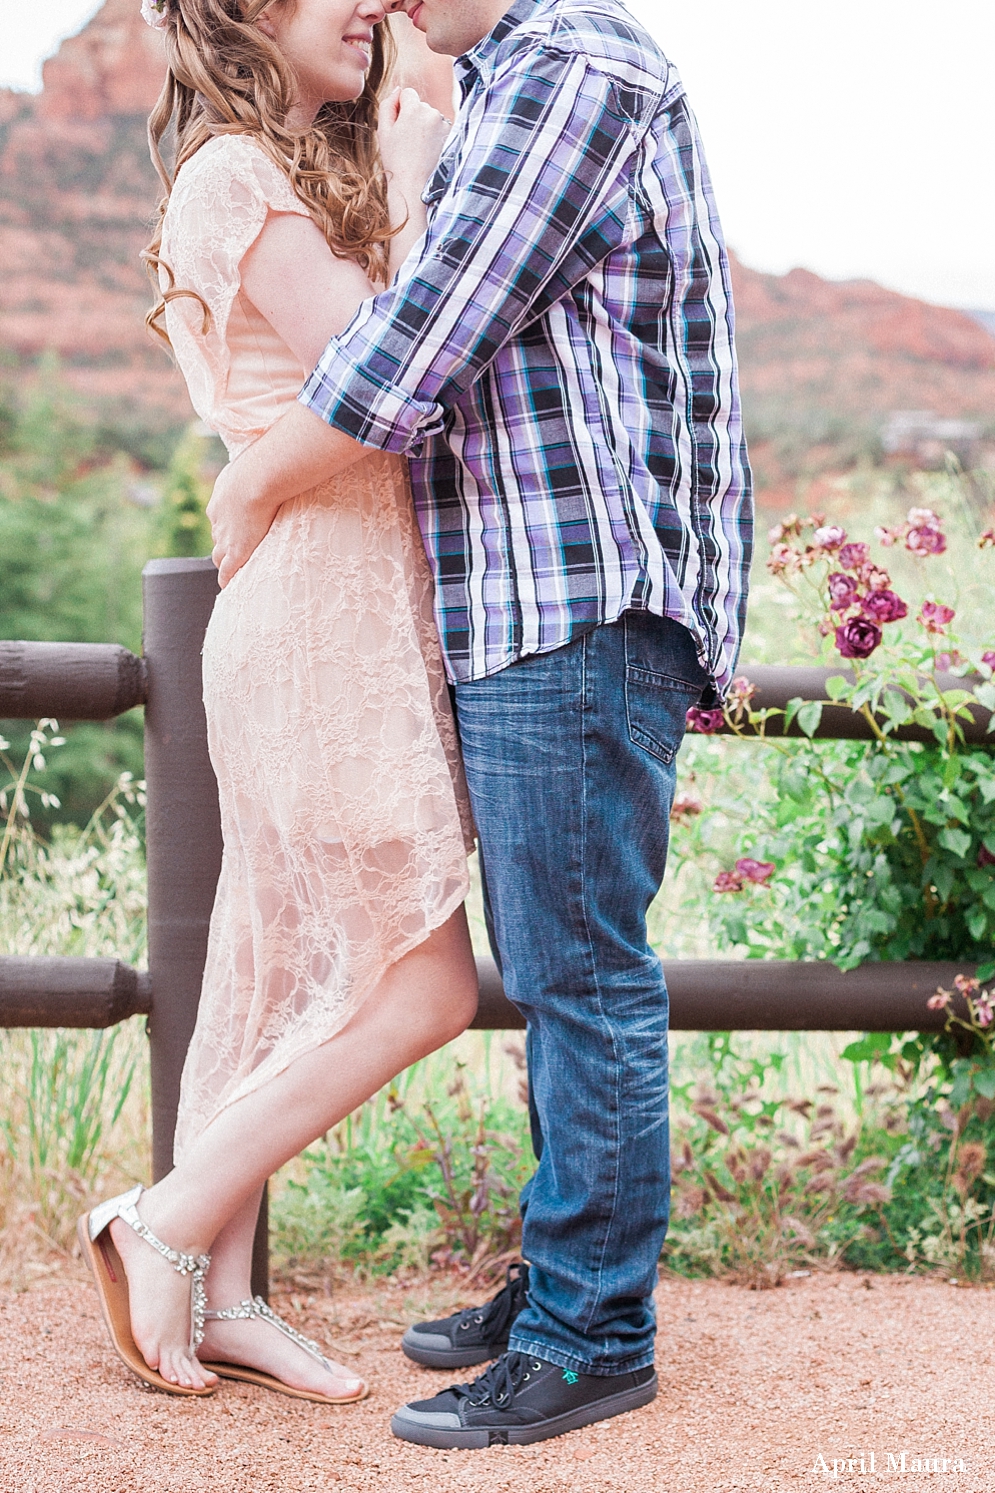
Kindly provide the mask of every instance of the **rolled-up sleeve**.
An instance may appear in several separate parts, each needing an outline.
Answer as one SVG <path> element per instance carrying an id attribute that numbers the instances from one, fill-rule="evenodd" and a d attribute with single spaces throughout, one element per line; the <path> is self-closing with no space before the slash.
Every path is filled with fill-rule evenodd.
<path id="1" fill-rule="evenodd" d="M 432 216 L 429 228 L 390 288 L 365 304 L 342 335 L 332 340 L 299 397 L 314 413 L 363 444 L 401 454 L 441 430 L 446 412 L 481 375 L 505 343 L 569 291 L 633 232 L 632 186 L 642 130 L 640 101 L 582 56 L 545 46 L 530 52 L 471 101 L 462 146 L 449 183 Z"/>

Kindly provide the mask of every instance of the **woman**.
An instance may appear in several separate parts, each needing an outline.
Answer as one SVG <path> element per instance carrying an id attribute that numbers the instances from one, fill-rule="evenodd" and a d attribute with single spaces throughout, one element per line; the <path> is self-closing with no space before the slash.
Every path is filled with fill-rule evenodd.
<path id="1" fill-rule="evenodd" d="M 461 1032 L 475 1010 L 476 980 L 463 909 L 471 826 L 432 614 L 431 587 L 401 459 L 376 452 L 340 479 L 285 506 L 256 554 L 218 598 L 204 647 L 204 689 L 211 753 L 219 784 L 225 846 L 198 1021 L 184 1071 L 173 1170 L 161 1183 L 103 1204 L 80 1221 L 80 1236 L 116 1349 L 143 1380 L 176 1393 L 210 1394 L 221 1374 L 332 1404 L 360 1399 L 366 1387 L 249 1296 L 252 1238 L 264 1180 L 408 1065 Z M 167 194 L 159 232 L 148 253 L 163 296 L 150 322 L 164 325 L 198 412 L 236 454 L 267 428 L 295 396 L 326 342 L 391 275 L 425 227 L 420 197 L 448 124 L 408 89 L 386 100 L 377 150 L 377 94 L 387 62 L 383 0 L 143 0 L 143 14 L 165 32 L 170 74 L 149 128 Z M 172 184 L 158 159 L 158 142 L 171 121 L 176 129 L 177 175 Z"/>

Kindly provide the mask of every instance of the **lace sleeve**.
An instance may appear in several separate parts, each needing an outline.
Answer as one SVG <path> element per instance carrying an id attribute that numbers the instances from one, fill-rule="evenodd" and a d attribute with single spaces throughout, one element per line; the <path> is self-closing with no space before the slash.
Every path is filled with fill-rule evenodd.
<path id="1" fill-rule="evenodd" d="M 241 285 L 240 263 L 262 230 L 269 212 L 309 215 L 284 174 L 249 135 L 226 135 L 213 138 L 182 168 L 172 192 L 163 224 L 161 258 L 172 272 L 176 289 L 196 292 L 210 311 L 210 326 L 203 330 L 203 306 L 190 296 L 171 300 L 166 309 L 166 328 L 197 414 L 212 428 L 219 428 L 218 413 L 226 392 L 230 364 L 227 330 L 231 309 Z M 166 274 L 160 273 L 160 286 L 166 289 Z"/>

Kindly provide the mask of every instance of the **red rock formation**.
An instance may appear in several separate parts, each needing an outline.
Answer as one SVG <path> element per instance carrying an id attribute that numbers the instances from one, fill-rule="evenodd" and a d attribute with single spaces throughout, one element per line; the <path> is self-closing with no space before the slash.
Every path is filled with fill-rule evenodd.
<path id="1" fill-rule="evenodd" d="M 929 408 L 944 416 L 976 416 L 990 421 L 995 415 L 995 338 L 964 313 L 906 297 L 865 280 L 830 282 L 800 268 L 780 277 L 759 273 L 734 262 L 733 271 L 743 388 L 748 400 L 771 411 L 788 413 L 806 408 L 873 423 L 891 409 Z"/>
<path id="2" fill-rule="evenodd" d="M 104 6 L 82 32 L 64 42 L 55 56 L 43 64 L 43 91 L 37 104 L 40 118 L 52 121 L 93 121 L 116 115 L 148 114 L 161 88 L 164 67 L 161 36 L 143 21 L 136 0 L 105 0 Z"/>
<path id="3" fill-rule="evenodd" d="M 162 67 L 160 38 L 141 21 L 137 0 L 107 0 L 95 18 L 44 66 L 44 91 L 37 97 L 0 91 L 0 349 L 14 356 L 26 377 L 46 349 L 57 350 L 70 380 L 94 406 L 124 411 L 156 425 L 188 418 L 189 408 L 181 379 L 142 325 L 150 294 L 139 259 L 158 192 L 145 141 L 145 118 L 159 91 Z M 832 283 L 800 268 L 780 277 L 734 266 L 743 385 L 750 424 L 760 437 L 786 429 L 821 440 L 816 428 L 828 418 L 875 430 L 890 409 L 931 409 L 946 417 L 970 416 L 990 422 L 995 411 L 995 339 L 963 314 L 895 294 L 867 281 Z M 402 58 L 410 71 L 410 46 Z"/>

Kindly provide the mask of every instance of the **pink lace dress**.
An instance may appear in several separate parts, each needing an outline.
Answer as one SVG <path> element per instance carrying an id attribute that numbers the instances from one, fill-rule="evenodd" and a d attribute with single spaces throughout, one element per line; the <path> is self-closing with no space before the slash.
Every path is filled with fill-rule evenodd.
<path id="1" fill-rule="evenodd" d="M 203 676 L 211 756 L 219 784 L 224 850 L 198 1019 L 184 1070 L 175 1147 L 177 1158 L 220 1109 L 256 1089 L 339 1031 L 392 965 L 447 919 L 466 896 L 472 828 L 433 614 L 431 581 L 413 514 L 405 462 L 375 452 L 339 478 L 283 507 L 264 542 L 218 598 L 204 643 Z M 296 396 L 306 374 L 291 351 L 240 291 L 239 265 L 271 213 L 307 214 L 278 166 L 247 136 L 222 136 L 205 145 L 180 173 L 164 220 L 162 254 L 180 288 L 197 291 L 211 311 L 207 331 L 197 301 L 177 298 L 167 308 L 167 330 L 198 413 L 235 455 L 265 431 Z"/>

